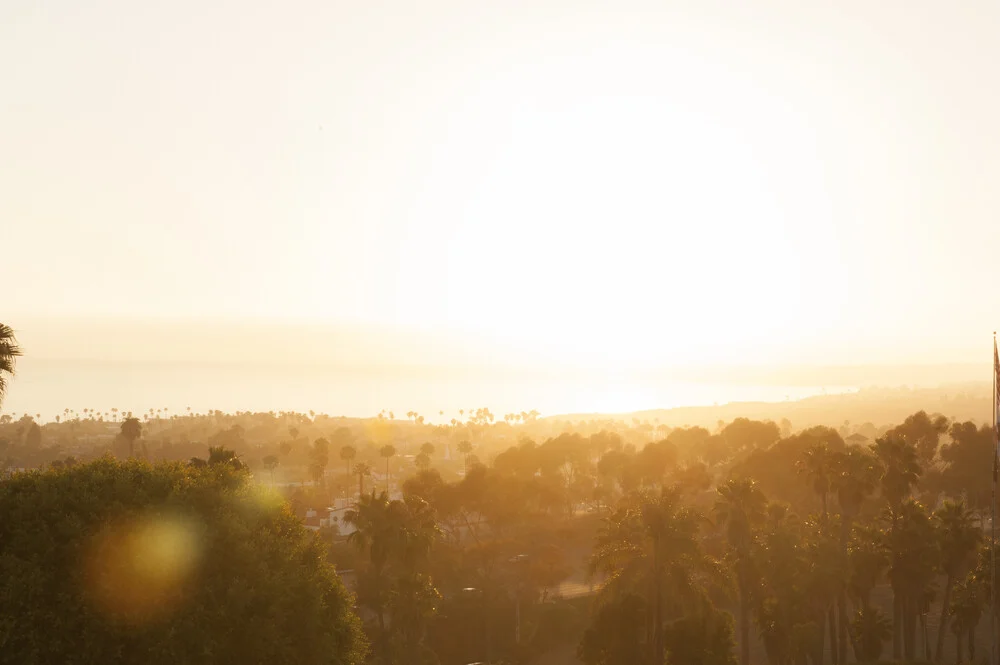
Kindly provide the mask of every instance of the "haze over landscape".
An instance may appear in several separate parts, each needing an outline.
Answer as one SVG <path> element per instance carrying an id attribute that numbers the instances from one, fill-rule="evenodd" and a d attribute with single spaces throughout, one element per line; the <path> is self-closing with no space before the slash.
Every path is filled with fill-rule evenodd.
<path id="1" fill-rule="evenodd" d="M 0 317 L 0 665 L 143 663 L 154 665 L 999 665 L 996 518 L 1000 439 L 1000 356 L 996 348 L 1000 188 L 1000 3 L 983 0 L 532 1 L 6 0 L 0 4 L 0 215 L 5 282 Z"/>
<path id="2" fill-rule="evenodd" d="M 991 3 L 774 3 L 736 9 L 724 3 L 635 3 L 626 10 L 563 1 L 495 6 L 434 2 L 389 11 L 350 3 L 255 4 L 237 12 L 231 3 L 146 5 L 110 1 L 79 6 L 14 2 L 6 7 L 0 42 L 8 101 L 1 108 L 0 218 L 7 220 L 5 263 L 19 286 L 4 296 L 3 311 L 38 357 L 248 362 L 243 349 L 257 347 L 256 325 L 285 326 L 265 354 L 270 360 L 366 365 L 489 366 L 572 367 L 618 373 L 641 368 L 767 366 L 773 375 L 757 383 L 783 386 L 782 371 L 795 366 L 977 363 L 988 343 L 999 228 L 992 221 L 1000 163 L 1000 92 L 983 83 L 999 54 L 991 29 L 998 10 Z M 192 330 L 173 344 L 153 343 L 149 326 Z M 886 382 L 874 371 L 845 382 L 852 387 Z M 816 387 L 840 382 L 818 375 L 795 383 Z M 323 344 L 320 324 L 346 331 Z M 740 396 L 720 390 L 710 401 Z M 34 408 L 15 394 L 17 408 Z"/>

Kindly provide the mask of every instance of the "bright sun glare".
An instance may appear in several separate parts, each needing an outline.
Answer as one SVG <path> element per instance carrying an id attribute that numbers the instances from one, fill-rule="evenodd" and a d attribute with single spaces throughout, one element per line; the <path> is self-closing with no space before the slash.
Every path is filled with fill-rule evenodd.
<path id="1" fill-rule="evenodd" d="M 453 325 L 477 328 L 545 350 L 548 355 L 580 364 L 620 367 L 655 360 L 690 362 L 718 357 L 719 343 L 736 335 L 746 343 L 761 342 L 789 325 L 804 302 L 798 275 L 802 267 L 796 251 L 795 205 L 802 197 L 823 196 L 817 165 L 798 135 L 800 129 L 749 90 L 739 125 L 730 114 L 698 108 L 664 94 L 611 99 L 585 90 L 544 92 L 544 80 L 537 80 L 537 98 L 519 98 L 504 131 L 495 133 L 489 146 L 482 143 L 482 118 L 505 93 L 499 88 L 454 119 L 434 162 L 442 183 L 469 165 L 485 164 L 467 195 L 451 244 L 446 316 Z M 786 142 L 758 141 L 748 127 L 782 125 Z M 824 241 L 822 222 L 813 230 L 814 240 Z M 742 321 L 739 332 L 728 328 L 734 320 Z M 761 294 L 768 294 L 769 304 L 762 308 Z M 442 195 L 455 195 L 442 186 Z"/>

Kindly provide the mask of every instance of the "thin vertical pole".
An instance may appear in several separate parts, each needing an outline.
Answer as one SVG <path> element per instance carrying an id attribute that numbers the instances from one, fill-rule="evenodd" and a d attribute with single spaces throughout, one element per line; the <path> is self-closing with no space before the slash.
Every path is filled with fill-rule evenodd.
<path id="1" fill-rule="evenodd" d="M 991 516 L 991 552 L 990 563 L 991 595 L 990 599 L 991 613 L 991 663 L 997 665 L 997 628 L 996 605 L 996 511 L 997 503 L 996 498 L 998 459 L 1000 452 L 1000 433 L 997 428 L 997 349 L 996 332 L 994 332 L 994 364 L 992 374 L 992 382 L 993 390 L 990 397 L 994 435 L 993 451 L 994 451 L 992 489 Z"/>

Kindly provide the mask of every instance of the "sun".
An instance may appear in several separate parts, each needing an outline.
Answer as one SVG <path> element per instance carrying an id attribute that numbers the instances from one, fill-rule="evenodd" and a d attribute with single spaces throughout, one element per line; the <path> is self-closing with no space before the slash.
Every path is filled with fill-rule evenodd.
<path id="1" fill-rule="evenodd" d="M 516 341 L 530 342 L 563 359 L 611 367 L 655 361 L 692 361 L 711 353 L 733 336 L 762 338 L 775 330 L 803 297 L 793 276 L 799 268 L 784 216 L 769 182 L 769 168 L 737 136 L 703 118 L 655 103 L 644 105 L 594 100 L 565 109 L 521 114 L 467 203 L 449 255 L 448 316 L 453 324 L 482 328 Z"/>

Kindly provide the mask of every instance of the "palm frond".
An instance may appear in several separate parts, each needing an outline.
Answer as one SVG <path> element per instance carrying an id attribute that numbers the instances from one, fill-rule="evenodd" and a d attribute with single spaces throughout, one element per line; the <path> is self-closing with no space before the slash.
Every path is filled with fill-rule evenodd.
<path id="1" fill-rule="evenodd" d="M 14 375 L 15 371 L 15 359 L 22 355 L 22 350 L 18 345 L 16 340 L 14 331 L 10 326 L 0 323 L 0 402 L 5 397 L 8 377 Z"/>

